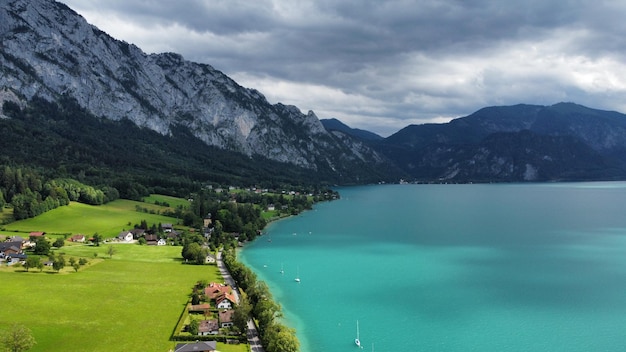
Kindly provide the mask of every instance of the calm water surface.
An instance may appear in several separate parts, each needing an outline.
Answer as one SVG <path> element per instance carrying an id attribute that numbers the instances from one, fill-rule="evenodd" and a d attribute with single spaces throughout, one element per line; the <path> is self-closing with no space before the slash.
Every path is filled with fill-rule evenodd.
<path id="1" fill-rule="evenodd" d="M 254 270 L 269 286 L 276 300 L 282 305 L 287 325 L 295 327 L 304 352 L 358 350 L 354 343 L 357 319 L 364 351 L 397 351 L 626 351 L 626 183 L 569 183 L 564 184 L 482 185 L 394 185 L 340 188 L 341 200 L 317 205 L 312 211 L 269 225 L 266 235 L 245 248 L 239 258 Z"/>

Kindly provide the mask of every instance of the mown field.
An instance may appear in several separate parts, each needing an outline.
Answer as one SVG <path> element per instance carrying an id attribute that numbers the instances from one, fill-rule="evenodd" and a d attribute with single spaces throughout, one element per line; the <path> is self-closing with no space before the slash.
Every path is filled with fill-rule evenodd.
<path id="1" fill-rule="evenodd" d="M 223 282 L 216 266 L 199 266 L 182 264 L 181 253 L 182 247 L 168 246 L 142 246 L 134 244 L 113 244 L 116 253 L 111 258 L 107 255 L 108 243 L 100 246 L 68 244 L 60 249 L 54 249 L 56 254 L 63 253 L 67 261 L 71 257 L 89 259 L 89 263 L 76 272 L 68 266 L 59 273 L 47 267 L 43 271 L 2 266 L 0 270 L 0 295 L 3 305 L 0 330 L 8 328 L 14 322 L 22 323 L 32 330 L 37 343 L 31 351 L 171 351 L 176 344 L 169 339 L 189 298 L 192 286 L 199 280 Z M 150 223 L 166 222 L 175 223 L 175 219 L 135 211 L 136 203 L 147 208 L 149 204 L 121 200 L 97 207 L 74 203 L 67 207 L 61 207 L 36 218 L 5 225 L 0 233 L 0 237 L 14 235 L 14 230 L 31 231 L 44 231 L 52 233 L 82 233 L 90 235 L 97 232 L 111 238 L 129 223 L 139 223 L 143 218 Z M 247 345 L 234 346 L 218 344 L 218 350 L 228 352 L 248 351 Z"/>
<path id="2" fill-rule="evenodd" d="M 175 218 L 159 215 L 166 208 L 152 204 L 126 200 L 117 200 L 101 206 L 93 206 L 71 201 L 70 205 L 57 208 L 34 218 L 22 220 L 4 225 L 0 228 L 4 234 L 22 234 L 37 231 L 44 231 L 48 233 L 58 233 L 85 234 L 88 238 L 97 232 L 105 238 L 115 237 L 120 232 L 125 229 L 131 229 L 134 224 L 139 224 L 142 220 L 146 220 L 148 224 L 171 223 L 175 225 L 180 221 Z M 153 210 L 155 213 L 136 212 L 137 207 Z"/>

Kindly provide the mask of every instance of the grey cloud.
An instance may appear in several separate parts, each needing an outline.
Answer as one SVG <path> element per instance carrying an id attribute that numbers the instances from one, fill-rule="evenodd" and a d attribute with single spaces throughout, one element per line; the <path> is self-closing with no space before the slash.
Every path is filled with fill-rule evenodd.
<path id="1" fill-rule="evenodd" d="M 369 126 L 385 117 L 395 121 L 413 121 L 466 115 L 486 105 L 529 103 L 551 104 L 565 99 L 598 108 L 619 109 L 618 97 L 626 88 L 626 80 L 616 75 L 608 90 L 596 89 L 590 81 L 603 81 L 593 76 L 612 75 L 606 71 L 626 69 L 626 64 L 619 64 L 625 57 L 626 5 L 619 2 L 592 2 L 580 0 L 532 0 L 521 2 L 486 0 L 345 0 L 290 1 L 284 0 L 243 1 L 208 0 L 166 1 L 124 0 L 97 1 L 67 0 L 66 4 L 78 11 L 107 13 L 146 29 L 178 25 L 194 33 L 194 38 L 163 38 L 161 34 L 133 38 L 133 33 L 119 39 L 131 41 L 139 46 L 166 47 L 183 54 L 186 59 L 208 63 L 230 75 L 254 76 L 271 91 L 273 82 L 287 81 L 303 85 L 323 86 L 368 101 L 368 107 L 345 109 L 340 101 L 330 103 L 316 96 L 307 96 L 310 108 L 328 113 L 349 114 L 350 121 L 373 119 L 360 125 Z"/>

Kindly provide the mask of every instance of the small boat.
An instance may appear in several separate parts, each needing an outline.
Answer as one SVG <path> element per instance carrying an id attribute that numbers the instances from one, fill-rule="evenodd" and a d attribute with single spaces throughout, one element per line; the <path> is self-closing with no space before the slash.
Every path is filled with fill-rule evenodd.
<path id="1" fill-rule="evenodd" d="M 357 330 L 356 337 L 354 341 L 357 347 L 358 347 L 362 348 L 359 335 L 359 328 L 358 319 L 357 321 Z"/>

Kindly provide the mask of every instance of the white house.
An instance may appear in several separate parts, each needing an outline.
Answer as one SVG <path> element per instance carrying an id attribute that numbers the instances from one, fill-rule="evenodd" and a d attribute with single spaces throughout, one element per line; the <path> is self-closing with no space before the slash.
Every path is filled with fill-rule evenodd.
<path id="1" fill-rule="evenodd" d="M 216 298 L 216 307 L 219 309 L 230 309 L 232 308 L 234 303 L 235 303 L 235 298 L 230 294 L 226 293 L 221 295 Z"/>
<path id="2" fill-rule="evenodd" d="M 166 240 L 162 238 L 158 240 L 157 243 L 158 246 L 163 246 L 167 244 Z"/>
<path id="3" fill-rule="evenodd" d="M 128 231 L 123 231 L 119 234 L 118 234 L 117 238 L 119 241 L 128 242 L 132 242 L 133 240 L 133 236 L 132 232 Z"/>

